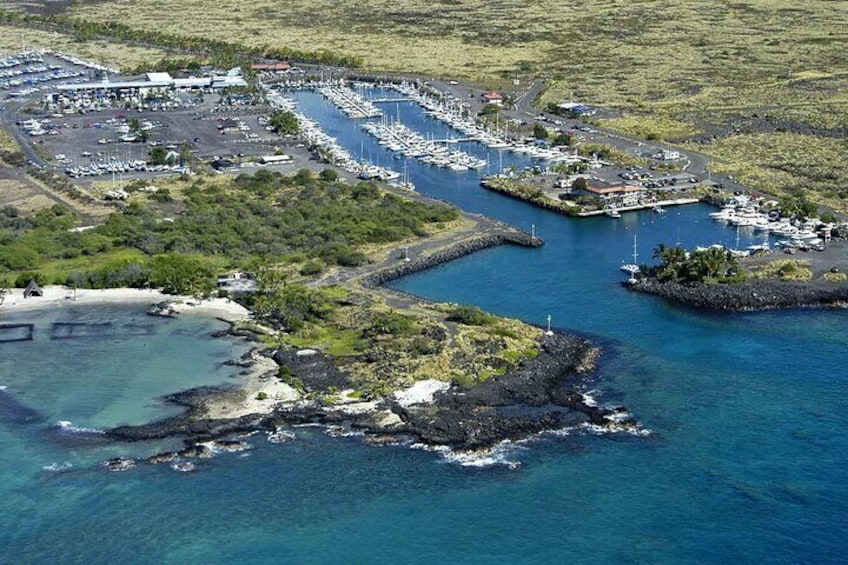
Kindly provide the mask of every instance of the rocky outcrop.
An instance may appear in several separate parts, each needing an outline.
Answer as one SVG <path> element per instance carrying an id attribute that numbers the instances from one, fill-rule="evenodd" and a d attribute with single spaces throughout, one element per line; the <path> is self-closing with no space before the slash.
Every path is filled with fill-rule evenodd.
<path id="1" fill-rule="evenodd" d="M 580 390 L 591 374 L 590 370 L 597 352 L 588 341 L 575 336 L 558 334 L 545 337 L 540 354 L 515 371 L 491 379 L 470 388 L 453 387 L 435 394 L 433 402 L 420 405 L 403 405 L 392 397 L 378 404 L 376 415 L 396 414 L 391 426 L 384 425 L 385 419 L 376 417 L 373 411 L 360 414 L 353 414 L 315 402 L 279 407 L 266 421 L 277 426 L 302 423 L 319 423 L 327 425 L 347 424 L 371 436 L 380 438 L 378 443 L 390 443 L 408 439 L 433 445 L 443 445 L 460 449 L 476 449 L 490 447 L 505 439 L 518 439 L 542 431 L 587 423 L 606 426 L 618 409 L 603 408 L 586 401 Z M 635 423 L 627 417 L 615 420 L 620 429 L 635 427 Z"/>
<path id="2" fill-rule="evenodd" d="M 832 282 L 823 280 L 803 282 L 794 282 L 774 280 L 751 280 L 735 284 L 663 283 L 653 280 L 644 280 L 626 286 L 632 290 L 654 295 L 677 302 L 700 308 L 730 311 L 745 311 L 814 306 L 836 306 L 848 304 L 848 282 Z"/>
<path id="3" fill-rule="evenodd" d="M 390 409 L 400 415 L 404 425 L 397 428 L 397 432 L 415 435 L 424 443 L 448 445 L 455 448 L 474 449 L 489 447 L 505 439 L 517 439 L 545 430 L 562 428 L 587 422 L 602 425 L 609 410 L 588 404 L 579 390 L 589 375 L 588 368 L 597 352 L 587 340 L 574 336 L 559 334 L 545 337 L 541 354 L 518 370 L 489 380 L 470 389 L 454 388 L 435 394 L 435 402 L 426 406 L 404 408 L 394 403 Z"/>
<path id="4" fill-rule="evenodd" d="M 167 301 L 162 301 L 149 307 L 147 311 L 148 315 L 160 317 L 175 317 L 179 315 L 179 311 L 174 306 L 173 302 Z"/>
<path id="5" fill-rule="evenodd" d="M 286 367 L 295 378 L 299 379 L 307 391 L 327 392 L 331 387 L 340 390 L 352 386 L 346 374 L 339 370 L 333 358 L 317 350 L 307 349 L 279 349 L 271 356 L 280 367 Z"/>

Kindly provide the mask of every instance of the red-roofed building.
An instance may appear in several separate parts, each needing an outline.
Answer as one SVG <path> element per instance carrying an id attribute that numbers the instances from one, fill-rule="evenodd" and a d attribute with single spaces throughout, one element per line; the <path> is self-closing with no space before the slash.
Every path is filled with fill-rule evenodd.
<path id="1" fill-rule="evenodd" d="M 621 205 L 628 206 L 637 204 L 640 195 L 645 190 L 640 186 L 621 184 L 614 185 L 602 184 L 590 181 L 586 187 L 579 191 L 592 196 L 599 198 L 605 202 L 615 201 Z"/>
<path id="2" fill-rule="evenodd" d="M 482 99 L 487 103 L 499 105 L 503 105 L 503 96 L 499 93 L 495 91 L 491 91 L 483 94 Z"/>
<path id="3" fill-rule="evenodd" d="M 256 71 L 277 72 L 285 72 L 291 70 L 291 65 L 287 62 L 275 62 L 271 63 L 255 63 L 251 65 L 251 69 Z"/>

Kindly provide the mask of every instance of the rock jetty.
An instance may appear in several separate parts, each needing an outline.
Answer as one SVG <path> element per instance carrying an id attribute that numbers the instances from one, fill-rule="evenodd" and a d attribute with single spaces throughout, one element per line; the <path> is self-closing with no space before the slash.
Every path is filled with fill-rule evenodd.
<path id="1" fill-rule="evenodd" d="M 654 295 L 676 302 L 707 309 L 730 311 L 745 311 L 824 306 L 845 306 L 848 302 L 848 282 L 834 282 L 822 280 L 801 282 L 772 280 L 765 279 L 729 284 L 677 283 L 642 280 L 632 284 L 623 283 L 632 290 Z"/>

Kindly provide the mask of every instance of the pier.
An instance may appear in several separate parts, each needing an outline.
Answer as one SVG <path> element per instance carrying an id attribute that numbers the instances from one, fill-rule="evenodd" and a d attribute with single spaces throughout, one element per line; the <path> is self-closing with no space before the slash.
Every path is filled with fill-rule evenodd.
<path id="1" fill-rule="evenodd" d="M 696 198 L 680 198 L 682 199 L 666 200 L 650 203 L 627 206 L 615 207 L 615 210 L 619 212 L 636 211 L 640 210 L 651 209 L 657 206 L 663 207 L 680 205 L 693 204 L 700 202 L 700 199 Z M 597 216 L 606 214 L 607 210 L 602 209 L 577 213 L 577 217 L 586 217 Z"/>
<path id="2" fill-rule="evenodd" d="M 319 93 L 329 100 L 346 114 L 350 118 L 354 119 L 382 117 L 382 111 L 375 107 L 371 102 L 364 99 L 358 94 L 352 90 L 346 87 L 336 86 L 327 86 L 318 89 Z"/>
<path id="3" fill-rule="evenodd" d="M 418 133 L 397 122 L 392 124 L 382 123 L 367 123 L 362 126 L 366 131 L 378 139 L 382 145 L 395 152 L 411 158 L 415 158 L 425 163 L 446 168 L 457 172 L 484 167 L 488 161 L 479 159 L 461 151 L 448 151 L 446 145 L 452 142 L 457 144 L 459 140 L 446 140 L 438 142 L 426 139 Z"/>

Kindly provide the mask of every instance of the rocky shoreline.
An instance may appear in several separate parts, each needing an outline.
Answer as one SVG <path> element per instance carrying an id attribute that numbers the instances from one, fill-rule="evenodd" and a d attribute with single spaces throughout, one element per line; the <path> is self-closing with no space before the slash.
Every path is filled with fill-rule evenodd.
<path id="1" fill-rule="evenodd" d="M 633 283 L 622 283 L 628 288 L 634 291 L 653 295 L 676 302 L 700 308 L 728 311 L 750 311 L 806 307 L 845 307 L 848 303 L 848 282 L 835 282 L 820 280 L 801 282 L 783 281 L 766 279 L 760 280 L 749 280 L 739 283 L 728 284 L 678 283 L 662 283 L 654 280 L 646 279 Z"/>
<path id="2" fill-rule="evenodd" d="M 231 419 L 205 418 L 207 403 L 212 399 L 238 401 L 245 395 L 240 388 L 196 388 L 166 397 L 166 401 L 187 408 L 183 414 L 150 424 L 112 428 L 104 432 L 108 438 L 121 441 L 137 441 L 183 436 L 189 449 L 225 437 L 256 431 L 276 433 L 288 426 L 309 423 L 340 425 L 365 434 L 367 443 L 395 443 L 409 441 L 459 450 L 478 450 L 490 448 L 502 441 L 520 439 L 540 432 L 585 424 L 620 430 L 637 430 L 637 424 L 620 408 L 599 407 L 581 391 L 590 379 L 599 350 L 583 338 L 559 333 L 543 338 L 540 354 L 514 371 L 469 388 L 447 385 L 422 402 L 404 402 L 399 392 L 379 400 L 364 401 L 359 399 L 330 403 L 307 396 L 299 401 L 280 403 L 269 413 L 248 415 Z M 279 364 L 290 367 L 310 392 L 324 392 L 348 386 L 347 378 L 334 364 L 332 358 L 317 352 L 304 357 L 294 350 L 278 350 L 270 353 Z"/>
<path id="3" fill-rule="evenodd" d="M 506 373 L 469 387 L 434 380 L 417 382 L 410 389 L 375 398 L 361 398 L 345 372 L 339 369 L 333 358 L 317 350 L 288 348 L 258 349 L 230 363 L 243 369 L 264 372 L 254 378 L 288 390 L 258 407 L 245 386 L 196 388 L 171 395 L 163 400 L 186 408 L 182 414 L 150 424 L 106 429 L 105 436 L 116 441 L 137 441 L 175 437 L 184 438 L 186 455 L 168 453 L 150 458 L 148 462 L 167 462 L 193 454 L 201 446 L 245 433 L 266 432 L 269 438 L 291 439 L 287 427 L 304 424 L 335 426 L 364 435 L 364 442 L 375 444 L 417 443 L 464 451 L 488 450 L 503 441 L 521 439 L 545 431 L 584 425 L 611 431 L 637 431 L 639 425 L 621 408 L 600 407 L 582 392 L 590 379 L 600 350 L 581 337 L 560 333 L 542 336 L 539 354 Z M 447 248 L 369 273 L 358 279 L 363 288 L 377 288 L 392 280 L 504 243 L 538 248 L 544 241 L 518 230 L 502 229 L 459 242 Z M 214 334 L 216 338 L 226 335 L 255 340 L 255 334 L 231 324 L 230 328 Z M 223 410 L 235 406 L 248 407 L 249 414 Z M 276 369 L 285 368 L 286 376 L 267 370 L 269 360 Z M 221 417 L 221 414 L 238 414 L 238 417 Z"/>

